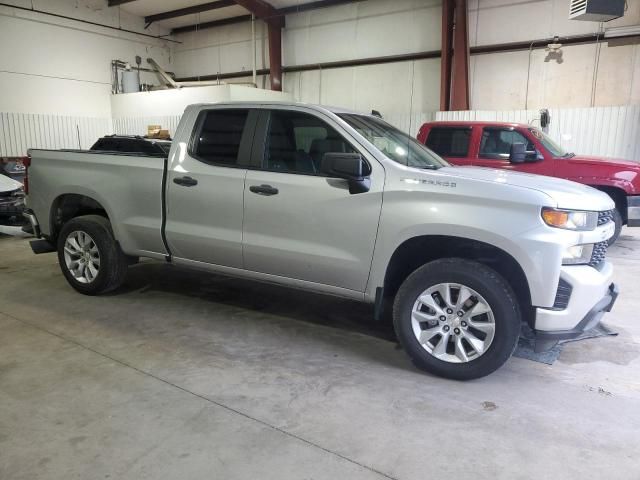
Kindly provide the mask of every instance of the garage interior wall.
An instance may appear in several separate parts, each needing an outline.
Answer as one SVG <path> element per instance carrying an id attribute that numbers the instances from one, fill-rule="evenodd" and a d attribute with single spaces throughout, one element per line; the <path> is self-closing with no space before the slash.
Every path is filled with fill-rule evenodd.
<path id="1" fill-rule="evenodd" d="M 537 110 L 541 108 L 569 109 L 640 104 L 640 46 L 638 39 L 619 41 L 606 39 L 600 42 L 562 47 L 562 63 L 548 58 L 546 49 L 537 49 L 472 55 L 470 64 L 471 104 L 473 110 Z M 441 0 L 369 0 L 350 4 L 288 15 L 283 33 L 283 62 L 286 67 L 377 57 L 439 51 L 441 41 Z M 415 134 L 420 124 L 433 118 L 439 107 L 440 81 L 440 58 L 418 60 L 362 66 L 312 70 L 284 73 L 284 90 L 293 94 L 295 100 L 345 107 L 365 112 L 376 109 L 396 125 Z M 568 19 L 569 0 L 469 0 L 469 34 L 471 47 L 538 40 L 578 35 L 593 34 L 607 28 L 640 24 L 640 0 L 628 0 L 628 8 L 623 18 L 602 24 Z M 252 62 L 251 24 L 247 22 L 181 34 L 176 37 L 183 42 L 174 48 L 176 74 L 181 77 L 247 71 L 247 76 L 236 81 L 249 81 Z M 265 26 L 257 21 L 257 69 L 268 68 Z M 260 77 L 259 85 L 268 88 L 268 77 Z M 597 117 L 597 110 L 583 110 L 584 115 Z"/>
<path id="2" fill-rule="evenodd" d="M 3 93 L 0 97 L 0 156 L 25 155 L 27 147 L 56 148 L 78 148 L 78 136 L 81 148 L 88 148 L 97 137 L 111 132 L 111 60 L 118 59 L 135 64 L 135 55 L 140 55 L 145 63 L 146 57 L 152 57 L 165 68 L 171 70 L 171 48 L 169 42 L 139 35 L 5 6 L 5 4 L 48 12 L 156 36 L 170 33 L 152 26 L 145 31 L 143 19 L 129 14 L 119 8 L 108 8 L 106 0 L 78 0 L 71 2 L 63 0 L 3 0 L 0 4 L 0 89 Z M 141 72 L 141 82 L 158 83 L 155 74 Z"/>
<path id="3" fill-rule="evenodd" d="M 1 6 L 6 3 L 27 8 L 33 8 L 154 35 L 168 34 L 153 23 L 146 31 L 143 19 L 116 7 L 107 8 L 107 0 L 0 0 L 0 87 L 5 94 L 0 97 L 0 155 L 23 155 L 28 147 L 67 148 L 87 148 L 98 135 L 112 131 L 110 60 L 117 59 L 133 62 L 135 55 L 154 58 L 160 65 L 182 77 L 246 71 L 247 75 L 227 82 L 250 82 L 253 59 L 251 24 L 247 22 L 175 35 L 175 43 Z M 374 108 L 399 127 L 415 135 L 421 123 L 435 118 L 439 106 L 440 84 L 440 59 L 432 58 L 338 68 L 314 68 L 321 63 L 439 51 L 441 38 L 441 0 L 369 0 L 287 15 L 283 38 L 283 62 L 286 67 L 306 65 L 309 70 L 284 73 L 284 90 L 297 100 L 345 107 L 367 112 Z M 495 115 L 502 111 L 532 111 L 528 122 L 535 119 L 537 108 L 550 108 L 557 112 L 581 110 L 580 117 L 587 120 L 573 122 L 572 132 L 558 132 L 557 141 L 573 142 L 576 152 L 614 154 L 609 147 L 616 132 L 600 133 L 599 147 L 574 142 L 591 134 L 586 125 L 597 125 L 601 109 L 640 105 L 640 46 L 637 39 L 562 46 L 563 62 L 548 61 L 545 49 L 471 55 L 471 109 Z M 605 28 L 640 24 L 640 0 L 628 0 L 628 9 L 623 18 L 604 24 L 568 20 L 568 0 L 469 0 L 470 44 L 474 47 L 541 39 L 593 33 Z M 256 20 L 256 68 L 269 68 L 265 24 Z M 637 131 L 640 121 L 631 108 L 623 115 Z M 142 82 L 158 83 L 154 75 L 142 73 Z M 258 86 L 269 88 L 268 76 L 258 76 Z M 633 149 L 625 148 L 625 158 L 638 159 Z"/>

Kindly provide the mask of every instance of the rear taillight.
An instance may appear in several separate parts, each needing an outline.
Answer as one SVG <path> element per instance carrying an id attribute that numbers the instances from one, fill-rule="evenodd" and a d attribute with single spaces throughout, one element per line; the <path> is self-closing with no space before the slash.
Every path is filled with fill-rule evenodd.
<path id="1" fill-rule="evenodd" d="M 28 156 L 26 157 L 22 157 L 21 160 L 25 168 L 25 172 L 23 182 L 24 192 L 26 196 L 29 192 L 28 171 L 30 166 L 31 160 L 32 159 Z"/>

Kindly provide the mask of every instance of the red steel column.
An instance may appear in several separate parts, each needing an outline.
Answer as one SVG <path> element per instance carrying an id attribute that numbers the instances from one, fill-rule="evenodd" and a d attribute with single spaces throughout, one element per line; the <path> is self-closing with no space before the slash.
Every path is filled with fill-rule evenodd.
<path id="1" fill-rule="evenodd" d="M 269 22 L 268 27 L 268 39 L 270 68 L 270 78 L 271 90 L 278 91 L 282 91 L 282 28 Z"/>
<path id="2" fill-rule="evenodd" d="M 274 8 L 271 4 L 264 0 L 233 0 L 239 5 L 253 13 L 256 18 L 264 20 L 268 26 L 268 40 L 270 63 L 270 81 L 272 90 L 282 91 L 282 29 L 285 25 L 285 17 Z"/>
<path id="3" fill-rule="evenodd" d="M 453 66 L 451 94 L 451 110 L 468 110 L 470 106 L 469 79 L 469 60 L 470 56 L 468 30 L 468 19 L 467 0 L 455 0 L 455 24 L 453 38 Z"/>
<path id="4" fill-rule="evenodd" d="M 453 0 L 443 0 L 442 5 L 442 31 L 441 64 L 441 81 L 440 104 L 440 111 L 450 111 L 452 70 L 453 29 L 454 7 Z"/>

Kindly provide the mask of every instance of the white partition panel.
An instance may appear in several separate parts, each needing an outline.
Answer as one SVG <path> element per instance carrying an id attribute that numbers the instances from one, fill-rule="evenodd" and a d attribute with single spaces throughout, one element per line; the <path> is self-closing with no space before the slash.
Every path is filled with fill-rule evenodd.
<path id="1" fill-rule="evenodd" d="M 175 134 L 181 115 L 173 115 L 169 116 L 137 117 L 129 117 L 113 118 L 113 127 L 114 133 L 124 135 L 147 135 L 147 130 L 149 125 L 159 125 L 164 129 L 168 130 L 171 136 Z"/>
<path id="2" fill-rule="evenodd" d="M 17 113 L 0 113 L 0 157 L 24 156 L 29 148 L 66 149 L 87 149 L 101 136 L 112 133 L 111 118 L 99 118 Z"/>

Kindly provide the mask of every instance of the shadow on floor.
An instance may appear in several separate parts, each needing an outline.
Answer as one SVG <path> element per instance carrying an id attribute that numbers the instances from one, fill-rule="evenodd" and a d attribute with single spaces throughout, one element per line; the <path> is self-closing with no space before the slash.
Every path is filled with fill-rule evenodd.
<path id="1" fill-rule="evenodd" d="M 127 283 L 112 295 L 138 291 L 141 295 L 149 291 L 160 291 L 193 297 L 212 302 L 254 311 L 360 333 L 389 341 L 396 342 L 391 319 L 391 309 L 388 305 L 381 320 L 376 322 L 373 317 L 374 311 L 372 305 L 326 295 L 321 295 L 261 282 L 257 282 L 190 270 L 151 261 L 145 261 L 129 269 Z"/>

